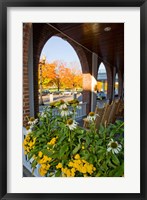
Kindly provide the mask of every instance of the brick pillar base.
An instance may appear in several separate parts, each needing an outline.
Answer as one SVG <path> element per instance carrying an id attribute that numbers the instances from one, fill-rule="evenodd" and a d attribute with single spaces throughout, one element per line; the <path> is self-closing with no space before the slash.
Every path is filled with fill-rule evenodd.
<path id="1" fill-rule="evenodd" d="M 91 110 L 91 90 L 92 78 L 90 73 L 86 73 L 88 74 L 83 74 L 83 102 L 87 102 L 86 113 L 87 115 Z"/>

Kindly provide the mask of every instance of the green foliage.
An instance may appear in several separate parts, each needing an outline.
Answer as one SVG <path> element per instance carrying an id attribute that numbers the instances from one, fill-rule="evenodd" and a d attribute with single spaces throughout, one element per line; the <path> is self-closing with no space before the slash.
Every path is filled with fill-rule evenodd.
<path id="1" fill-rule="evenodd" d="M 94 122 L 92 120 L 89 131 L 79 126 L 75 122 L 73 117 L 76 111 L 76 106 L 78 106 L 78 101 L 70 102 L 68 104 L 63 101 L 56 102 L 55 104 L 45 108 L 41 115 L 39 113 L 37 123 L 34 123 L 30 129 L 30 132 L 24 141 L 24 147 L 25 151 L 28 155 L 28 159 L 34 158 L 32 165 L 32 170 L 38 165 L 40 165 L 40 172 L 41 176 L 53 176 L 57 177 L 62 176 L 70 176 L 81 177 L 85 176 L 100 177 L 120 177 L 124 175 L 124 124 L 122 121 L 118 121 L 117 120 L 115 124 L 111 124 L 107 127 L 101 126 L 100 127 L 98 132 L 95 128 Z M 68 105 L 73 108 L 73 113 L 69 112 L 68 115 L 61 115 L 65 105 L 66 109 L 64 110 L 68 111 Z M 53 115 L 55 108 L 57 112 L 58 110 L 58 115 Z M 75 123 L 74 129 L 70 127 L 72 123 Z"/>

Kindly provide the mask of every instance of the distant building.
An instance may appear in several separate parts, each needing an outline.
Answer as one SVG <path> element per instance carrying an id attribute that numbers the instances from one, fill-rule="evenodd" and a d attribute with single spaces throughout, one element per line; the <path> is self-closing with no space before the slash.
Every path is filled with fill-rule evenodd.
<path id="1" fill-rule="evenodd" d="M 97 83 L 98 88 L 99 93 L 101 91 L 105 91 L 103 92 L 107 93 L 107 75 L 105 67 L 103 63 L 100 65 L 100 67 L 98 73 L 97 79 L 98 83 L 98 85 Z M 116 74 L 115 81 L 115 93 L 118 93 L 118 74 Z"/>

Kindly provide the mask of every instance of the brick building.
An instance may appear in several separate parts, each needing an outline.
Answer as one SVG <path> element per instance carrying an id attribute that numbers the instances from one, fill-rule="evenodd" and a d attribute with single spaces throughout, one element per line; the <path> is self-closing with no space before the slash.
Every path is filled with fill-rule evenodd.
<path id="1" fill-rule="evenodd" d="M 119 87 L 118 94 L 120 98 L 123 93 L 123 84 L 124 62 L 123 54 L 124 52 L 124 28 L 123 24 L 108 24 L 112 28 L 112 32 L 109 33 L 104 31 L 106 24 L 97 24 L 100 29 L 96 29 L 93 33 L 91 28 L 94 24 L 86 24 L 87 30 L 83 33 L 83 27 L 85 24 L 64 24 L 30 23 L 24 23 L 23 26 L 23 124 L 25 127 L 26 121 L 26 116 L 36 116 L 39 110 L 38 93 L 38 65 L 42 49 L 46 42 L 53 36 L 57 36 L 62 38 L 69 42 L 76 52 L 78 56 L 81 63 L 83 76 L 83 102 L 87 102 L 87 113 L 95 108 L 96 104 L 96 92 L 94 89 L 96 82 L 98 69 L 102 61 L 104 63 L 107 73 L 107 98 L 111 101 L 114 97 L 114 88 L 116 72 L 118 75 L 118 79 Z M 114 28 L 116 32 L 113 32 Z"/>

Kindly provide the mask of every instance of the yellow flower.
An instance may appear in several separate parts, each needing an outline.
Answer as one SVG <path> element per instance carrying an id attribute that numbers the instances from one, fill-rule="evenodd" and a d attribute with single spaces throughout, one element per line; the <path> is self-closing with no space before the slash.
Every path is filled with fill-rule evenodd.
<path id="1" fill-rule="evenodd" d="M 23 143 L 24 145 L 28 145 L 26 144 L 28 143 L 25 139 Z"/>
<path id="2" fill-rule="evenodd" d="M 87 161 L 83 160 L 81 161 L 86 164 L 87 163 L 89 163 Z"/>
<path id="3" fill-rule="evenodd" d="M 42 177 L 43 176 L 47 173 L 47 170 L 42 168 L 41 166 L 39 169 L 39 172 Z"/>
<path id="4" fill-rule="evenodd" d="M 82 145 L 82 149 L 85 149 L 84 145 L 83 147 Z"/>
<path id="5" fill-rule="evenodd" d="M 93 171 L 96 171 L 96 169 L 97 168 L 93 167 Z"/>
<path id="6" fill-rule="evenodd" d="M 85 174 L 84 173 L 84 177 L 87 177 L 89 175 Z"/>
<path id="7" fill-rule="evenodd" d="M 78 159 L 79 160 L 74 161 L 78 164 L 82 164 L 82 161 Z"/>
<path id="8" fill-rule="evenodd" d="M 62 168 L 62 163 L 58 163 L 58 165 L 56 167 L 57 169 Z"/>
<path id="9" fill-rule="evenodd" d="M 73 168 L 71 170 L 72 173 L 76 172 L 76 170 L 77 169 Z"/>
<path id="10" fill-rule="evenodd" d="M 66 170 L 66 174 L 69 178 L 71 175 L 70 169 L 68 169 Z"/>
<path id="11" fill-rule="evenodd" d="M 78 154 L 76 154 L 74 158 L 76 159 L 80 159 L 80 155 Z"/>
<path id="12" fill-rule="evenodd" d="M 43 154 L 41 151 L 39 151 L 38 156 L 41 158 Z"/>
<path id="13" fill-rule="evenodd" d="M 74 166 L 73 165 L 73 162 L 70 161 L 68 165 L 70 167 Z"/>
<path id="14" fill-rule="evenodd" d="M 56 143 L 56 138 L 53 138 L 50 140 L 51 141 L 46 144 L 53 145 Z"/>
<path id="15" fill-rule="evenodd" d="M 62 177 L 66 177 L 67 176 L 63 173 L 62 172 Z"/>
<path id="16" fill-rule="evenodd" d="M 25 140 L 29 142 L 31 138 L 30 139 L 30 135 L 26 135 Z"/>
<path id="17" fill-rule="evenodd" d="M 30 152 L 30 148 L 28 147 L 26 148 L 27 152 Z"/>
<path id="18" fill-rule="evenodd" d="M 46 164 L 41 164 L 41 167 L 44 169 L 46 169 Z"/>
<path id="19" fill-rule="evenodd" d="M 49 157 L 46 159 L 50 162 L 52 159 L 53 158 Z"/>
<path id="20" fill-rule="evenodd" d="M 75 173 L 73 172 L 71 172 L 71 177 L 74 177 L 75 175 Z"/>
<path id="21" fill-rule="evenodd" d="M 85 167 L 82 167 L 81 170 L 82 173 L 86 173 L 87 171 Z"/>
<path id="22" fill-rule="evenodd" d="M 41 167 L 46 170 L 49 170 L 50 166 L 50 164 L 41 164 Z"/>
<path id="23" fill-rule="evenodd" d="M 35 144 L 36 140 L 36 138 L 33 139 L 33 144 Z"/>
<path id="24" fill-rule="evenodd" d="M 29 145 L 31 148 L 34 144 L 32 141 L 30 141 Z"/>

